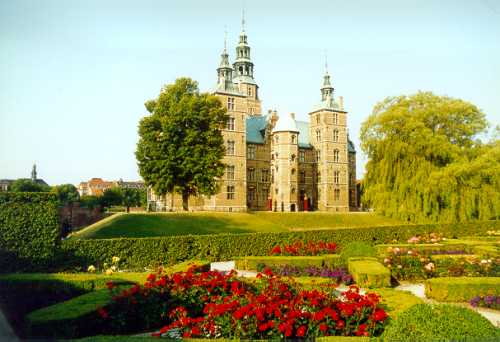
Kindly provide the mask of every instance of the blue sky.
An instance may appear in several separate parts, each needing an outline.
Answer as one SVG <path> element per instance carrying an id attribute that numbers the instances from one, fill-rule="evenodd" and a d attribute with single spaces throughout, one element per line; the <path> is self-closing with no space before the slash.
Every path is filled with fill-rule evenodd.
<path id="1" fill-rule="evenodd" d="M 32 162 L 37 161 L 39 176 L 51 184 L 76 183 L 94 177 L 132 180 L 139 179 L 134 153 L 137 140 L 137 124 L 145 113 L 143 102 L 157 96 L 162 85 L 173 82 L 177 77 L 188 76 L 198 81 L 202 91 L 210 90 L 216 82 L 216 70 L 223 45 L 224 25 L 228 31 L 228 46 L 232 59 L 240 28 L 242 1 L 57 1 L 0 1 L 0 178 L 29 177 Z M 295 112 L 299 119 L 307 120 L 309 112 L 320 98 L 320 87 L 324 70 L 324 50 L 328 51 L 329 69 L 337 96 L 342 95 L 349 114 L 350 134 L 358 149 L 358 174 L 362 173 L 365 160 L 359 148 L 359 127 L 377 102 L 390 95 L 410 94 L 422 89 L 471 101 L 482 109 L 493 124 L 500 123 L 500 2 L 493 0 L 469 1 L 262 1 L 246 1 L 246 27 L 264 110 L 277 109 L 280 114 Z"/>

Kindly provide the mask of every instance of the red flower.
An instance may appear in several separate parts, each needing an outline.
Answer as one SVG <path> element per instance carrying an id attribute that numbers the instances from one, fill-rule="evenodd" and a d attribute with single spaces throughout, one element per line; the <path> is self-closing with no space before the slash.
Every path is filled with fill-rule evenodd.
<path id="1" fill-rule="evenodd" d="M 152 282 L 154 282 L 156 279 L 156 274 L 149 274 L 147 278 L 147 281 Z"/>
<path id="2" fill-rule="evenodd" d="M 110 316 L 109 315 L 107 311 L 103 308 L 98 308 L 98 314 L 102 317 L 100 318 L 106 319 Z"/>
<path id="3" fill-rule="evenodd" d="M 192 328 L 191 333 L 193 335 L 201 335 L 201 330 L 197 327 L 196 326 Z"/>
<path id="4" fill-rule="evenodd" d="M 340 320 L 336 321 L 336 326 L 338 329 L 342 329 L 345 325 L 345 324 L 343 320 Z"/>
<path id="5" fill-rule="evenodd" d="M 276 246 L 271 250 L 271 254 L 281 254 L 282 251 L 281 250 L 280 246 L 278 245 Z"/>
<path id="6" fill-rule="evenodd" d="M 112 281 L 108 281 L 107 283 L 106 281 L 106 287 L 110 290 L 112 290 L 115 286 L 115 285 Z"/>
<path id="7" fill-rule="evenodd" d="M 307 330 L 306 326 L 303 325 L 301 326 L 297 329 L 296 334 L 298 337 L 302 337 L 305 336 L 306 330 Z"/>
<path id="8" fill-rule="evenodd" d="M 323 332 L 324 333 L 327 331 L 328 327 L 326 324 L 323 323 L 319 325 L 319 330 Z"/>
<path id="9" fill-rule="evenodd" d="M 380 310 L 376 310 L 374 314 L 374 320 L 377 321 L 384 321 L 388 316 L 384 310 L 382 309 L 378 309 Z"/>

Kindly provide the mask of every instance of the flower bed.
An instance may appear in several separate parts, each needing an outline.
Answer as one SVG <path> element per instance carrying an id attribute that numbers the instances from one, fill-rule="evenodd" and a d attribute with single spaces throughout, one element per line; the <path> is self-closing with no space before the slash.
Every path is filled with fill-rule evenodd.
<path id="1" fill-rule="evenodd" d="M 136 286 L 131 290 L 114 294 L 114 303 L 99 311 L 104 319 L 109 321 L 118 320 L 133 306 L 141 302 L 143 297 L 158 296 L 165 301 L 158 301 L 158 305 L 165 305 L 171 322 L 159 330 L 155 335 L 168 337 L 233 338 L 258 339 L 281 338 L 296 338 L 337 335 L 342 336 L 379 336 L 387 319 L 387 314 L 379 303 L 379 297 L 375 294 L 360 295 L 358 287 L 352 286 L 338 298 L 327 291 L 309 290 L 302 289 L 296 284 L 273 274 L 268 268 L 252 283 L 243 282 L 235 277 L 234 272 L 224 275 L 217 272 L 201 272 L 191 269 L 186 272 L 171 275 L 151 275 L 144 286 Z"/>
<path id="2" fill-rule="evenodd" d="M 277 245 L 271 250 L 270 255 L 295 256 L 310 256 L 326 254 L 334 254 L 337 248 L 336 244 L 332 242 L 327 242 L 321 241 L 317 242 L 313 241 L 308 241 L 306 244 L 299 240 L 298 240 L 291 244 Z"/>
<path id="3" fill-rule="evenodd" d="M 351 284 L 353 280 L 351 275 L 347 271 L 345 268 L 333 268 L 326 266 L 319 267 L 317 266 L 308 266 L 304 267 L 289 265 L 279 265 L 277 266 L 269 267 L 272 271 L 275 274 L 283 276 L 291 276 L 296 277 L 301 276 L 333 278 L 338 284 L 343 283 L 347 285 Z M 258 267 L 258 271 L 262 271 L 266 268 L 264 264 L 259 264 Z"/>
<path id="4" fill-rule="evenodd" d="M 472 307 L 485 307 L 493 309 L 500 310 L 500 296 L 492 295 L 488 295 L 484 296 L 476 296 L 472 298 L 469 302 Z"/>

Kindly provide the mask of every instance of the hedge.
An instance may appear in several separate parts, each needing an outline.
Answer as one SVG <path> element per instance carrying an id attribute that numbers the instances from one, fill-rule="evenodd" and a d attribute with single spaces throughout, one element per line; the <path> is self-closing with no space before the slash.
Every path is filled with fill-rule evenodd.
<path id="1" fill-rule="evenodd" d="M 401 314 L 397 319 L 389 324 L 382 336 L 383 341 L 413 342 L 414 341 L 475 341 L 479 342 L 496 341 L 500 340 L 500 330 L 479 314 L 469 309 L 461 307 L 449 305 L 439 305 L 417 304 Z"/>
<path id="2" fill-rule="evenodd" d="M 449 238 L 465 235 L 485 235 L 488 230 L 500 230 L 500 220 L 466 223 L 413 225 L 359 228 L 349 228 L 330 230 L 270 233 L 226 234 L 208 235 L 193 235 L 146 238 L 90 239 L 68 239 L 63 242 L 61 252 L 56 263 L 61 269 L 79 266 L 100 265 L 108 261 L 114 256 L 120 256 L 122 267 L 130 269 L 141 269 L 152 266 L 173 264 L 190 259 L 205 259 L 213 261 L 230 260 L 242 256 L 251 256 L 268 255 L 270 250 L 275 246 L 281 244 L 289 244 L 298 240 L 305 241 L 316 241 L 335 242 L 341 248 L 350 242 L 357 241 L 364 241 L 374 245 L 379 244 L 406 241 L 414 235 L 434 232 L 441 233 Z"/>
<path id="3" fill-rule="evenodd" d="M 45 269 L 53 257 L 60 238 L 60 233 L 58 213 L 58 204 L 57 195 L 50 193 L 22 193 L 0 192 L 0 273 L 30 269 Z"/>
<path id="4" fill-rule="evenodd" d="M 438 278 L 430 279 L 425 282 L 425 293 L 427 297 L 440 301 L 447 302 L 468 302 L 472 297 L 490 295 L 500 295 L 500 277 L 444 277 L 442 278 Z"/>
<path id="5" fill-rule="evenodd" d="M 258 270 L 260 264 L 271 267 L 275 266 L 284 265 L 301 267 L 314 266 L 320 267 L 325 266 L 333 268 L 341 267 L 342 266 L 347 266 L 341 262 L 339 255 L 333 255 L 305 256 L 254 256 L 242 257 L 235 260 L 235 267 L 239 270 L 249 270 L 254 271 Z"/>
<path id="6" fill-rule="evenodd" d="M 348 269 L 357 285 L 361 287 L 389 287 L 391 284 L 391 272 L 375 258 L 365 257 L 355 257 L 348 260 Z"/>
<path id="7" fill-rule="evenodd" d="M 105 289 L 105 283 L 111 280 L 118 284 L 125 283 L 144 282 L 148 274 L 132 273 L 121 273 L 114 276 L 110 276 L 90 274 L 38 274 L 12 274 L 0 276 L 0 303 L 7 317 L 18 334 L 24 336 L 25 332 L 24 318 L 26 314 L 34 310 L 56 304 L 95 290 Z"/>

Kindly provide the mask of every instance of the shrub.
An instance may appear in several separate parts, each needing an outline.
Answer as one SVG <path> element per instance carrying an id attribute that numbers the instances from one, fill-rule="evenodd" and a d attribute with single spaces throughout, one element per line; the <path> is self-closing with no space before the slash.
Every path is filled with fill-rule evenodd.
<path id="1" fill-rule="evenodd" d="M 318 241 L 320 242 L 308 241 L 306 244 L 301 241 L 295 241 L 293 244 L 276 245 L 270 252 L 271 255 L 296 256 L 316 255 L 327 254 L 331 254 L 335 253 L 337 246 L 334 242 L 330 242 Z"/>
<path id="2" fill-rule="evenodd" d="M 58 261 L 61 269 L 74 267 L 76 265 L 99 265 L 116 255 L 122 259 L 122 268 L 135 269 L 143 269 L 144 267 L 173 264 L 189 259 L 228 260 L 241 256 L 267 255 L 274 246 L 282 244 L 290 244 L 297 240 L 333 242 L 337 243 L 339 247 L 345 246 L 349 243 L 357 240 L 372 244 L 386 243 L 396 241 L 405 241 L 415 234 L 429 232 L 440 232 L 447 236 L 482 234 L 489 230 L 494 230 L 500 228 L 500 221 L 487 221 L 470 223 L 429 225 L 410 225 L 364 228 L 355 228 L 294 232 L 267 233 L 231 234 L 205 235 L 193 235 L 149 238 L 130 238 L 85 240 L 69 239 L 64 241 Z"/>
<path id="3" fill-rule="evenodd" d="M 466 277 L 457 277 L 453 278 L 438 278 L 430 279 L 425 282 L 425 293 L 427 297 L 440 301 L 451 302 L 465 302 L 469 301 L 471 297 L 475 296 L 494 295 L 500 295 L 500 277 L 478 277 L 474 278 Z"/>
<path id="4" fill-rule="evenodd" d="M 0 273 L 25 270 L 36 270 L 48 267 L 60 239 L 60 231 L 58 219 L 58 200 L 56 195 L 51 193 L 0 193 Z"/>
<path id="5" fill-rule="evenodd" d="M 347 266 L 341 262 L 339 255 L 322 255 L 320 256 L 299 256 L 295 257 L 289 256 L 250 256 L 238 258 L 235 261 L 235 267 L 239 270 L 262 270 L 264 266 L 272 267 L 288 265 L 289 266 L 294 266 L 303 268 L 309 266 L 324 267 L 322 266 L 335 267 Z"/>
<path id="6" fill-rule="evenodd" d="M 390 271 L 374 258 L 366 257 L 354 257 L 350 258 L 349 257 L 348 266 L 349 273 L 351 273 L 356 284 L 362 287 L 387 287 L 391 285 L 390 276 Z"/>
<path id="7" fill-rule="evenodd" d="M 377 252 L 375 248 L 369 244 L 365 242 L 361 241 L 356 241 L 348 244 L 343 248 L 340 255 L 343 262 L 347 265 L 349 258 L 356 257 L 377 257 Z"/>
<path id="8" fill-rule="evenodd" d="M 384 340 L 391 341 L 496 341 L 500 337 L 500 330 L 494 327 L 488 320 L 472 310 L 460 307 L 448 305 L 438 305 L 418 304 L 399 315 L 399 317 L 388 326 L 383 335 Z"/>

